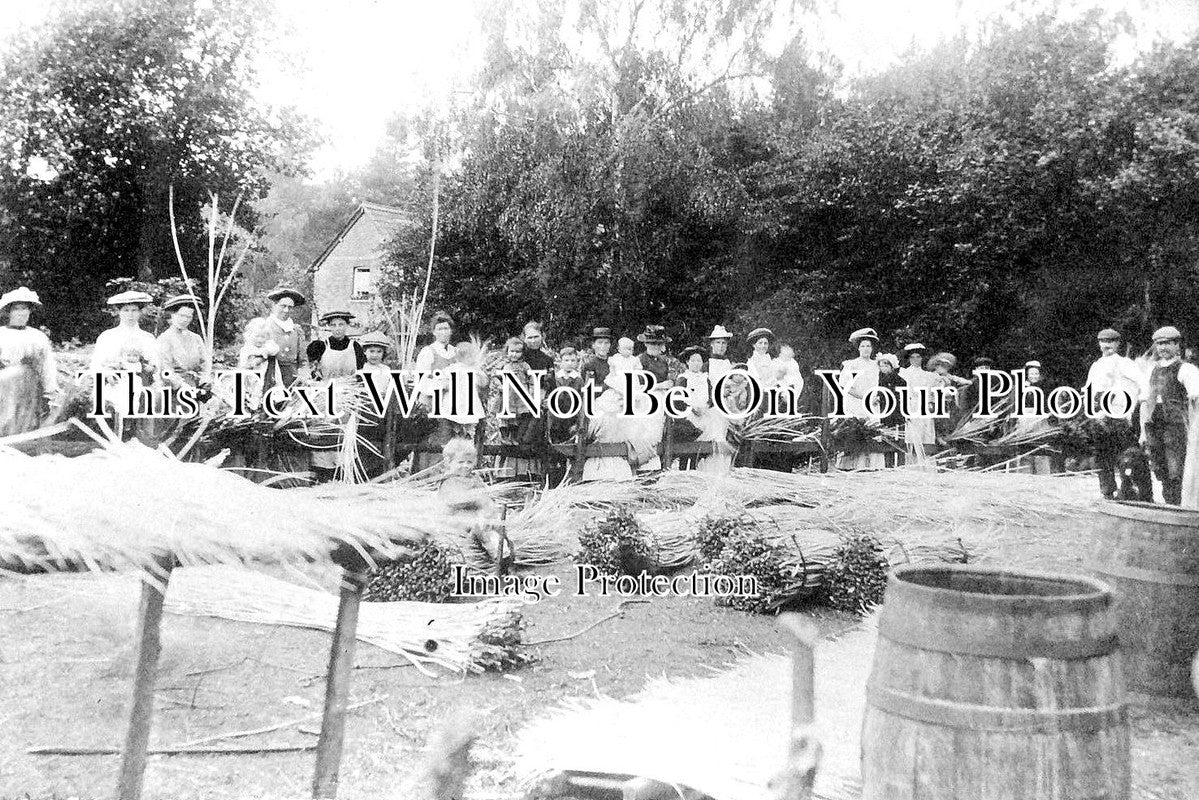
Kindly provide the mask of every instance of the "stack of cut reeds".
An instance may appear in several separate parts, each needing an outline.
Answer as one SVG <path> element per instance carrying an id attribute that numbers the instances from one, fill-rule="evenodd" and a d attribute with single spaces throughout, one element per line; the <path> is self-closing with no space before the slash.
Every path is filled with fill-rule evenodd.
<path id="1" fill-rule="evenodd" d="M 184 565 L 328 560 L 334 548 L 347 548 L 380 559 L 408 557 L 428 537 L 441 534 L 447 525 L 444 513 L 429 504 L 427 494 L 393 486 L 326 486 L 282 492 L 268 489 L 206 463 L 188 463 L 137 443 L 108 442 L 104 449 L 80 457 L 30 456 L 0 448 L 0 472 L 6 476 L 6 490 L 0 498 L 0 559 L 11 565 L 40 570 L 135 569 L 158 575 L 165 559 Z"/>

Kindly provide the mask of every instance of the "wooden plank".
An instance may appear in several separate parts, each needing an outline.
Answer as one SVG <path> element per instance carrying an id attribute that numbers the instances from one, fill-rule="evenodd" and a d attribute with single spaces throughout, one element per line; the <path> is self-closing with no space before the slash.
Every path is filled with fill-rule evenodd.
<path id="1" fill-rule="evenodd" d="M 340 593 L 338 613 L 331 647 L 321 730 L 317 745 L 316 767 L 313 783 L 313 798 L 336 798 L 341 758 L 344 746 L 345 724 L 349 702 L 350 680 L 354 664 L 359 609 L 363 592 L 369 577 L 367 573 L 347 570 L 343 574 L 343 582 Z"/>
<path id="2" fill-rule="evenodd" d="M 160 587 L 146 580 L 142 582 L 138 627 L 136 639 L 137 653 L 129 722 L 122 751 L 118 777 L 117 800 L 140 800 L 142 791 L 154 702 L 154 691 L 158 661 L 161 650 L 161 624 L 165 593 L 169 580 L 171 568 L 168 561 L 164 567 Z"/>

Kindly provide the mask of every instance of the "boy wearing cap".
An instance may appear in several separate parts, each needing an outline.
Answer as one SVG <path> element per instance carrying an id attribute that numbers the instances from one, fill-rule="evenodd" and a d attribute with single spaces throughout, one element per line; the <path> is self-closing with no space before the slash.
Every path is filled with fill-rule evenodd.
<path id="1" fill-rule="evenodd" d="M 1136 438 L 1131 418 L 1140 399 L 1141 384 L 1144 378 L 1142 371 L 1133 360 L 1119 354 L 1121 335 L 1115 329 L 1107 328 L 1097 333 L 1097 342 L 1101 355 L 1089 368 L 1086 384 L 1093 394 L 1110 393 L 1124 393 L 1131 399 L 1132 407 L 1127 413 L 1118 417 L 1102 417 L 1087 421 L 1102 495 L 1106 498 L 1114 498 L 1118 490 L 1119 457 L 1125 449 L 1135 444 Z M 1124 404 L 1117 400 L 1119 408 Z"/>
<path id="2" fill-rule="evenodd" d="M 1199 368 L 1181 360 L 1181 334 L 1174 326 L 1164 326 L 1153 333 L 1153 345 L 1157 361 L 1141 385 L 1141 443 L 1146 446 L 1154 475 L 1162 482 L 1164 500 L 1168 504 L 1179 505 L 1181 501 L 1190 409 L 1199 397 Z"/>
<path id="3" fill-rule="evenodd" d="M 43 332 L 28 325 L 34 306 L 41 306 L 38 294 L 24 286 L 0 296 L 0 316 L 5 320 L 0 329 L 0 437 L 37 429 L 46 415 L 50 401 L 57 391 L 57 369 L 51 343 Z"/>

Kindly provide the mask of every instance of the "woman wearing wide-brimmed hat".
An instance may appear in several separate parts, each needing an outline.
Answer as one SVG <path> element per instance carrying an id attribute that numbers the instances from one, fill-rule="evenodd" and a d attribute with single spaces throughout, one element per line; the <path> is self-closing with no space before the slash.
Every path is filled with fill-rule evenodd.
<path id="1" fill-rule="evenodd" d="M 847 415 L 877 426 L 879 421 L 867 408 L 864 399 L 869 392 L 878 386 L 879 370 L 875 359 L 879 337 L 873 328 L 864 328 L 854 331 L 849 337 L 849 342 L 857 350 L 857 357 L 844 361 L 837 381 L 845 392 L 844 410 Z M 842 452 L 838 466 L 843 469 L 876 469 L 885 467 L 884 454 L 871 452 Z"/>
<path id="2" fill-rule="evenodd" d="M 300 323 L 293 319 L 294 309 L 307 303 L 304 297 L 297 289 L 285 286 L 279 286 L 267 293 L 266 297 L 272 304 L 269 312 L 265 319 L 268 338 L 276 344 L 278 351 L 274 357 L 284 387 L 290 387 L 299 377 L 300 368 L 306 365 L 307 338 Z"/>
<path id="3" fill-rule="evenodd" d="M 728 348 L 733 336 L 723 325 L 715 325 L 711 333 L 706 337 L 709 343 L 709 352 L 706 367 L 713 383 L 732 369 L 732 363 L 728 356 Z"/>
<path id="4" fill-rule="evenodd" d="M 773 359 L 770 352 L 777 338 L 769 328 L 760 327 L 750 331 L 745 340 L 750 344 L 752 351 L 746 362 L 746 366 L 749 373 L 757 382 L 760 389 L 764 392 L 775 383 L 776 372 L 772 367 Z"/>
<path id="5" fill-rule="evenodd" d="M 50 402 L 57 392 L 57 369 L 51 343 L 43 332 L 28 325 L 34 307 L 41 305 L 38 294 L 23 286 L 0 296 L 0 362 L 0 437 L 29 431 L 37 428 L 47 416 Z"/>
<path id="6" fill-rule="evenodd" d="M 971 385 L 971 381 L 953 374 L 952 370 L 957 366 L 957 358 L 950 352 L 939 352 L 928 360 L 929 367 L 933 374 L 934 387 L 943 389 L 952 388 L 958 391 Z M 945 402 L 945 408 L 946 414 L 934 419 L 935 430 L 938 441 L 942 441 L 955 427 L 958 417 L 956 403 Z"/>
<path id="7" fill-rule="evenodd" d="M 200 300 L 193 294 L 184 294 L 170 298 L 163 303 L 162 312 L 168 322 L 168 328 L 157 337 L 160 378 L 166 386 L 180 387 L 184 385 L 195 387 L 205 382 L 208 370 L 206 345 L 202 337 L 189 329 L 199 312 Z"/>
<path id="8" fill-rule="evenodd" d="M 154 383 L 158 370 L 158 342 L 151 333 L 141 328 L 140 323 L 144 309 L 153 302 L 153 298 L 146 292 L 131 290 L 117 294 L 107 299 L 107 305 L 117 312 L 118 324 L 100 334 L 95 343 L 90 366 L 92 372 L 107 370 L 127 370 L 135 373 L 135 386 Z"/>

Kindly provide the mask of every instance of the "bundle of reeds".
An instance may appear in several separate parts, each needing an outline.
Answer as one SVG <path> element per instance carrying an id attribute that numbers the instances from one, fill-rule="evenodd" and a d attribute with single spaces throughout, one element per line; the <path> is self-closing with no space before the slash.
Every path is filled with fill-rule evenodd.
<path id="1" fill-rule="evenodd" d="M 1061 429 L 1046 420 L 1039 420 L 1032 424 L 1015 426 L 1008 432 L 993 440 L 992 444 L 999 446 L 1026 447 L 1033 448 L 1054 443 L 1059 437 Z"/>
<path id="2" fill-rule="evenodd" d="M 966 443 L 974 445 L 992 444 L 996 439 L 1008 432 L 1012 424 L 1011 415 L 1014 406 L 1010 398 L 1004 398 L 996 404 L 993 415 L 985 417 L 973 412 L 966 414 L 946 437 L 946 441 L 952 443 Z"/>
<path id="3" fill-rule="evenodd" d="M 773 442 L 788 442 L 817 439 L 820 430 L 821 418 L 813 416 L 787 416 L 771 417 L 755 415 L 745 420 L 740 429 L 742 439 Z"/>
<path id="4" fill-rule="evenodd" d="M 0 500 L 0 557 L 6 563 L 32 569 L 140 569 L 152 575 L 160 573 L 160 561 L 172 559 L 181 565 L 328 560 L 333 549 L 342 546 L 384 558 L 409 557 L 417 545 L 446 528 L 445 515 L 428 504 L 426 495 L 390 486 L 324 486 L 317 489 L 302 488 L 286 493 L 270 490 L 207 463 L 188 463 L 135 442 L 108 442 L 102 450 L 72 459 L 55 456 L 32 457 L 0 448 L 0 470 L 6 477 L 6 490 Z"/>
<path id="5" fill-rule="evenodd" d="M 405 658 L 423 672 L 436 677 L 435 667 L 460 673 L 507 669 L 527 660 L 520 647 L 523 622 L 519 598 L 489 598 L 478 602 L 449 604 L 412 602 L 365 602 L 360 605 L 357 632 L 358 639 Z M 238 567 L 218 566 L 174 570 L 167 593 L 165 611 L 180 615 L 205 616 L 243 622 L 333 631 L 337 616 L 338 596 L 331 592 L 311 588 Z M 89 593 L 107 592 L 129 594 L 118 581 L 95 582 L 87 586 Z"/>

